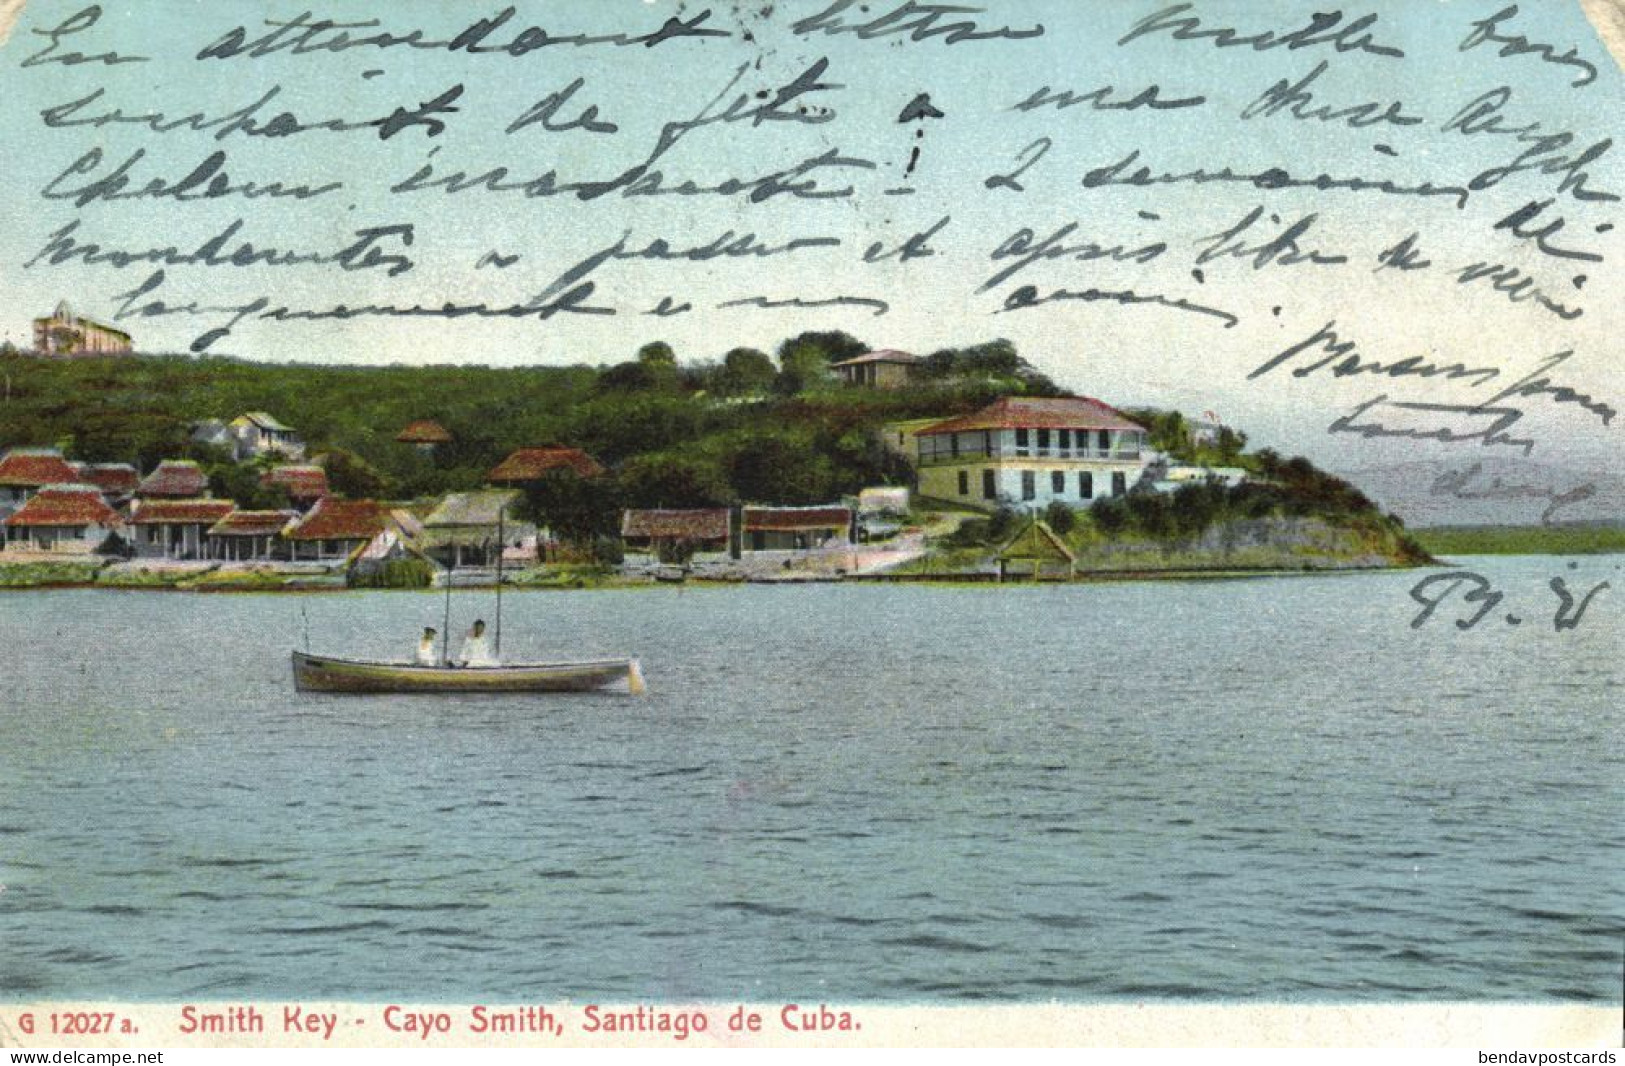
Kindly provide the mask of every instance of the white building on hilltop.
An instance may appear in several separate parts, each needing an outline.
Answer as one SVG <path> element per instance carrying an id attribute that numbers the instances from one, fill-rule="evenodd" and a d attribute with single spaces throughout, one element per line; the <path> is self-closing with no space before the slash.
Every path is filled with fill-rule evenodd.
<path id="1" fill-rule="evenodd" d="M 1103 402 L 1083 397 L 1049 398 L 1005 397 L 977 412 L 920 429 L 916 433 L 919 494 L 987 510 L 1006 504 L 1036 510 L 1056 501 L 1083 508 L 1099 497 L 1124 495 L 1138 481 L 1152 457 L 1145 428 Z"/>

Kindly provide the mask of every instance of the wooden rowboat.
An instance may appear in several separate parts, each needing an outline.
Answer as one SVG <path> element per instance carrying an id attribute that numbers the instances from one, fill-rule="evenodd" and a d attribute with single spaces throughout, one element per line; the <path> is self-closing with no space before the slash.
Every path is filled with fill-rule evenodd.
<path id="1" fill-rule="evenodd" d="M 616 659 L 574 662 L 511 664 L 489 667 L 446 667 L 319 656 L 297 651 L 291 653 L 294 678 L 297 690 L 357 694 L 402 693 L 581 692 L 600 690 L 624 681 L 630 694 L 639 696 L 645 688 L 637 659 Z"/>

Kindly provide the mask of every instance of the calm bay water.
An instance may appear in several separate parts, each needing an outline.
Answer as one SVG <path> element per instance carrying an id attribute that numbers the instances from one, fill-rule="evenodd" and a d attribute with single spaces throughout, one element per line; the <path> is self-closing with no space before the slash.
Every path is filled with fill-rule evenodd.
<path id="1" fill-rule="evenodd" d="M 335 697 L 294 693 L 287 658 L 307 620 L 317 650 L 402 658 L 443 607 L 434 594 L 374 593 L 298 597 L 66 591 L 0 595 L 0 885 L 0 998 L 313 998 L 898 1001 L 1187 999 L 1345 1001 L 1503 1000 L 1617 1002 L 1625 934 L 1625 575 L 1619 558 L 1473 560 L 1526 621 L 1457 631 L 1446 609 L 1421 631 L 1409 628 L 1418 573 L 1031 588 L 822 586 L 514 594 L 505 598 L 505 653 L 519 659 L 637 653 L 649 678 L 649 696 Z M 1609 579 L 1576 630 L 1553 630 L 1552 575 L 1581 591 Z M 488 593 L 464 593 L 454 628 L 492 610 Z"/>

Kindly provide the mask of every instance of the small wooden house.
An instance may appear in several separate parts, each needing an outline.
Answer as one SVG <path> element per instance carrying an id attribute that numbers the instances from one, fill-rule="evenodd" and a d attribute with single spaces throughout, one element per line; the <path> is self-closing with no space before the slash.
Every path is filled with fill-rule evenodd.
<path id="1" fill-rule="evenodd" d="M 746 506 L 742 511 L 742 549 L 746 551 L 802 551 L 822 548 L 845 547 L 851 543 L 853 512 L 847 506 L 831 505 L 807 507 Z"/>
<path id="2" fill-rule="evenodd" d="M 202 559 L 208 557 L 208 534 L 212 527 L 236 508 L 230 500 L 198 498 L 192 499 L 156 499 L 139 499 L 133 504 L 130 523 L 134 530 L 134 541 L 137 554 L 142 557 L 181 560 Z"/>
<path id="3" fill-rule="evenodd" d="M 29 498 L 48 485 L 81 483 L 81 478 L 77 470 L 64 459 L 60 451 L 49 448 L 11 448 L 0 457 L 0 517 L 4 517 L 23 505 Z"/>
<path id="4" fill-rule="evenodd" d="M 845 384 L 872 388 L 893 389 L 902 387 L 910 383 L 923 361 L 913 354 L 894 350 L 883 350 L 868 353 L 830 364 Z"/>
<path id="5" fill-rule="evenodd" d="M 534 551 L 536 530 L 533 525 L 515 520 L 508 511 L 521 495 L 517 490 L 498 490 L 449 493 L 423 521 L 423 529 L 417 543 L 423 552 L 442 566 L 452 568 L 496 566 L 498 552 L 530 544 Z"/>
<path id="6" fill-rule="evenodd" d="M 554 471 L 568 471 L 584 478 L 597 476 L 603 473 L 603 467 L 582 450 L 566 447 L 521 448 L 508 456 L 489 473 L 488 480 L 494 484 L 519 486 L 538 481 Z"/>
<path id="7" fill-rule="evenodd" d="M 141 499 L 165 499 L 190 500 L 204 497 L 208 490 L 208 479 L 197 462 L 189 460 L 163 460 L 139 484 L 134 494 Z"/>
<path id="8" fill-rule="evenodd" d="M 277 558 L 281 549 L 280 533 L 298 516 L 298 511 L 288 510 L 245 511 L 236 509 L 209 528 L 207 539 L 208 556 L 217 560 L 238 562 L 249 561 L 267 561 Z"/>
<path id="9" fill-rule="evenodd" d="M 454 441 L 451 433 L 435 420 L 424 419 L 411 422 L 400 431 L 395 438 L 397 442 L 409 444 L 422 453 L 431 454 L 438 448 Z"/>
<path id="10" fill-rule="evenodd" d="M 329 496 L 322 499 L 307 513 L 285 529 L 281 535 L 289 546 L 291 558 L 295 561 L 339 562 L 347 559 L 370 543 L 386 527 L 386 510 L 374 500 L 347 500 Z"/>
<path id="11" fill-rule="evenodd" d="M 228 424 L 236 443 L 236 457 L 241 460 L 264 455 L 274 455 L 294 460 L 305 458 L 305 444 L 294 429 L 283 424 L 270 414 L 262 411 L 243 413 Z"/>
<path id="12" fill-rule="evenodd" d="M 316 502 L 329 495 L 329 487 L 325 471 L 322 467 L 314 465 L 300 465 L 287 464 L 276 466 L 261 476 L 261 485 L 282 487 L 286 492 L 290 503 L 300 511 L 308 511 Z"/>
<path id="13" fill-rule="evenodd" d="M 92 485 L 99 489 L 109 505 L 118 508 L 129 502 L 134 496 L 141 480 L 138 472 L 134 466 L 124 463 L 75 463 L 81 475 L 78 480 L 82 483 Z"/>
<path id="14" fill-rule="evenodd" d="M 8 550 L 43 552 L 57 554 L 86 555 L 102 549 L 111 538 L 123 530 L 123 520 L 105 501 L 97 487 L 83 484 L 58 484 L 43 487 L 3 521 L 3 542 Z"/>
<path id="15" fill-rule="evenodd" d="M 628 510 L 623 513 L 621 536 L 628 552 L 650 555 L 663 561 L 686 561 L 696 555 L 727 553 L 730 546 L 730 510 L 726 508 L 671 510 L 660 509 Z"/>

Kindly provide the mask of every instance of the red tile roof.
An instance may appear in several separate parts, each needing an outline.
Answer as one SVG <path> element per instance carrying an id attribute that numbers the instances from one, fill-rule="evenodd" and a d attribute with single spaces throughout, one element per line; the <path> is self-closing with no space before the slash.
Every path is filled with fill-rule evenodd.
<path id="1" fill-rule="evenodd" d="M 685 539 L 702 541 L 725 540 L 729 537 L 729 510 L 720 509 L 666 510 L 628 510 L 623 513 L 622 536 L 633 538 Z"/>
<path id="2" fill-rule="evenodd" d="M 830 364 L 832 368 L 861 365 L 872 363 L 891 363 L 914 366 L 924 361 L 918 356 L 897 350 L 882 350 L 870 352 L 851 358 Z"/>
<path id="3" fill-rule="evenodd" d="M 298 517 L 298 512 L 290 510 L 244 511 L 238 510 L 227 515 L 214 524 L 208 532 L 212 536 L 261 536 L 278 534 L 292 520 Z"/>
<path id="4" fill-rule="evenodd" d="M 743 515 L 743 523 L 745 531 L 788 531 L 814 529 L 849 528 L 852 518 L 852 510 L 843 506 L 822 506 L 793 508 L 745 507 Z"/>
<path id="5" fill-rule="evenodd" d="M 133 510 L 131 521 L 137 525 L 173 524 L 214 524 L 234 510 L 235 506 L 230 500 L 201 499 L 154 499 L 138 501 Z"/>
<path id="6" fill-rule="evenodd" d="M 164 460 L 141 481 L 136 494 L 143 497 L 195 498 L 202 495 L 207 489 L 207 478 L 196 462 L 188 460 Z"/>
<path id="7" fill-rule="evenodd" d="M 537 480 L 552 470 L 567 469 L 582 477 L 592 477 L 602 473 L 603 469 L 596 461 L 579 449 L 564 447 L 518 449 L 491 471 L 487 479 L 493 482 L 523 482 Z"/>
<path id="8" fill-rule="evenodd" d="M 18 527 L 33 526 L 49 526 L 53 527 L 94 525 L 111 526 L 122 524 L 116 512 L 106 504 L 95 486 L 72 484 L 45 487 L 5 520 L 5 525 Z"/>
<path id="9" fill-rule="evenodd" d="M 399 442 L 407 443 L 436 444 L 452 442 L 453 436 L 437 422 L 432 420 L 417 420 L 407 425 L 395 438 Z"/>
<path id="10" fill-rule="evenodd" d="M 942 422 L 917 431 L 917 436 L 981 430 L 1026 428 L 1071 429 L 1144 430 L 1141 426 L 1103 402 L 1085 397 L 1051 398 L 1004 397 L 977 412 Z"/>
<path id="11" fill-rule="evenodd" d="M 0 486 L 37 487 L 52 484 L 76 483 L 81 479 L 72 466 L 55 449 L 35 449 L 13 448 L 0 458 Z"/>
<path id="12" fill-rule="evenodd" d="M 103 464 L 81 464 L 81 481 L 95 486 L 105 493 L 116 496 L 120 495 L 127 496 L 133 494 L 141 480 L 135 467 L 122 463 L 105 463 Z"/>
<path id="13" fill-rule="evenodd" d="M 385 527 L 386 510 L 374 500 L 346 500 L 329 496 L 320 500 L 313 509 L 282 535 L 291 540 L 370 540 Z"/>
<path id="14" fill-rule="evenodd" d="M 290 498 L 297 501 L 317 500 L 328 495 L 329 489 L 324 468 L 312 465 L 283 465 L 274 468 L 262 476 L 261 481 L 263 485 L 280 485 L 286 489 Z"/>

